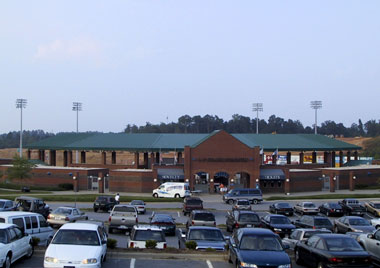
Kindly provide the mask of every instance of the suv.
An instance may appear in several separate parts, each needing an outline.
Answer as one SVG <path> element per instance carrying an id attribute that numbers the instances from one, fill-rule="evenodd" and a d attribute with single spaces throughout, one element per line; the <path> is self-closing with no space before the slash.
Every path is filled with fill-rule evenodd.
<path id="1" fill-rule="evenodd" d="M 251 210 L 251 206 L 249 200 L 247 199 L 239 199 L 234 201 L 234 205 L 232 206 L 232 210 Z"/>
<path id="2" fill-rule="evenodd" d="M 127 231 L 132 229 L 132 227 L 136 224 L 138 224 L 138 215 L 136 207 L 131 205 L 115 205 L 109 216 L 109 233 L 113 233 L 114 228 L 115 229 Z"/>
<path id="3" fill-rule="evenodd" d="M 110 196 L 98 196 L 95 201 L 93 205 L 93 209 L 95 213 L 96 212 L 99 210 L 102 210 L 107 212 L 113 208 L 117 203 L 114 197 Z"/>
<path id="4" fill-rule="evenodd" d="M 234 229 L 248 227 L 248 228 L 253 227 L 261 227 L 261 222 L 259 217 L 257 213 L 252 211 L 233 210 L 235 211 L 229 212 L 228 213 L 226 217 L 226 227 L 227 231 L 232 232 Z"/>
<path id="5" fill-rule="evenodd" d="M 214 227 L 216 226 L 216 222 L 214 214 L 208 211 L 197 210 L 193 210 L 190 215 L 186 225 L 187 230 L 190 226 L 210 226 Z"/>
<path id="6" fill-rule="evenodd" d="M 167 245 L 164 233 L 162 229 L 161 229 L 157 226 L 144 225 L 141 225 L 137 226 L 133 226 L 128 243 L 128 248 L 146 248 L 146 241 L 149 240 L 155 240 L 157 243 L 156 249 L 164 249 L 168 246 Z"/>
<path id="7" fill-rule="evenodd" d="M 41 199 L 33 197 L 24 196 L 20 196 L 15 199 L 15 210 L 20 211 L 33 212 L 38 213 L 42 215 L 46 218 L 47 218 L 50 212 L 49 206 L 45 204 L 45 202 Z"/>
<path id="8" fill-rule="evenodd" d="M 305 215 L 295 221 L 294 224 L 297 228 L 302 228 L 321 229 L 325 229 L 329 230 L 333 232 L 334 227 L 330 220 L 327 217 L 323 216 L 309 216 Z"/>
<path id="9" fill-rule="evenodd" d="M 256 204 L 263 201 L 262 193 L 260 189 L 252 188 L 245 188 L 243 189 L 232 189 L 227 193 L 223 196 L 223 201 L 231 205 L 233 204 L 235 200 L 240 199 L 247 199 L 251 201 L 251 203 Z"/>
<path id="10" fill-rule="evenodd" d="M 191 211 L 196 210 L 203 210 L 203 201 L 198 197 L 189 197 L 184 199 L 183 208 L 183 213 L 186 217 L 186 214 L 190 214 Z"/>

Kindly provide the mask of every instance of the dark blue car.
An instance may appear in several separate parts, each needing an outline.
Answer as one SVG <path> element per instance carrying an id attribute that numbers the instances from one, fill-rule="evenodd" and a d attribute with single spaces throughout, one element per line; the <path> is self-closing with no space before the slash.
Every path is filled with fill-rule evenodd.
<path id="1" fill-rule="evenodd" d="M 229 262 L 233 263 L 237 267 L 241 268 L 248 267 L 272 267 L 291 268 L 291 261 L 288 255 L 284 250 L 290 247 L 282 245 L 280 237 L 278 235 L 267 229 L 257 228 L 243 228 L 239 229 L 236 229 L 229 241 L 229 251 L 228 256 Z"/>
<path id="2" fill-rule="evenodd" d="M 287 217 L 283 215 L 270 214 L 265 216 L 261 219 L 262 225 L 265 228 L 267 228 L 271 230 L 275 233 L 279 235 L 283 238 L 287 235 L 290 235 L 292 231 L 296 228 Z"/>

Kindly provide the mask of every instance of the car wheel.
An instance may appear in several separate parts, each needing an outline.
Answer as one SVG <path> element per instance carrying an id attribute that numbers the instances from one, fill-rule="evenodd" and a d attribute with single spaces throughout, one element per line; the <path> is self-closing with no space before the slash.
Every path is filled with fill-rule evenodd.
<path id="1" fill-rule="evenodd" d="M 227 201 L 228 204 L 233 205 L 234 201 L 231 199 Z"/>
<path id="2" fill-rule="evenodd" d="M 325 264 L 321 262 L 319 262 L 317 266 L 317 268 L 325 268 Z"/>
<path id="3" fill-rule="evenodd" d="M 11 257 L 10 252 L 6 257 L 5 261 L 4 262 L 3 268 L 10 268 L 11 266 Z"/>
<path id="4" fill-rule="evenodd" d="M 33 247 L 32 242 L 30 242 L 30 249 L 29 247 L 28 251 L 26 255 L 27 260 L 28 259 L 32 257 L 34 253 L 34 245 Z"/>
<path id="5" fill-rule="evenodd" d="M 376 227 L 374 228 L 379 229 L 380 227 L 380 225 L 376 225 Z"/>
<path id="6" fill-rule="evenodd" d="M 156 193 L 154 193 L 153 196 L 154 198 L 158 198 L 158 194 Z"/>
<path id="7" fill-rule="evenodd" d="M 180 198 L 180 195 L 179 194 L 175 194 L 174 198 Z"/>
<path id="8" fill-rule="evenodd" d="M 302 264 L 302 262 L 300 258 L 300 254 L 298 249 L 299 248 L 295 249 L 295 260 L 296 264 Z"/>

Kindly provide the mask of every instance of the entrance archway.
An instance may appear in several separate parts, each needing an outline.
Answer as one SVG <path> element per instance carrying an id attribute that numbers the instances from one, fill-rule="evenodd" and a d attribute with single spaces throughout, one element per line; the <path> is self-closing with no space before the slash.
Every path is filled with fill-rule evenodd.
<path id="1" fill-rule="evenodd" d="M 250 174 L 246 172 L 239 172 L 234 175 L 234 187 L 237 188 L 253 188 L 256 186 L 251 186 L 250 183 Z"/>
<path id="2" fill-rule="evenodd" d="M 194 190 L 200 191 L 204 193 L 207 193 L 209 190 L 209 173 L 201 171 L 194 174 Z"/>
<path id="3" fill-rule="evenodd" d="M 216 174 L 215 172 L 214 179 L 214 184 L 216 185 L 220 185 L 222 184 L 227 187 L 229 184 L 229 177 L 230 177 L 228 173 L 226 172 L 217 172 Z"/>

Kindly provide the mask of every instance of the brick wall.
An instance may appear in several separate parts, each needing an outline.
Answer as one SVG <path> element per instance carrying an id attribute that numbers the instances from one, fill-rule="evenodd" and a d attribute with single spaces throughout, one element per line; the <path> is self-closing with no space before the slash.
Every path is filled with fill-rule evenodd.
<path id="1" fill-rule="evenodd" d="M 290 186 L 290 193 L 293 192 L 298 192 L 317 191 L 321 191 L 323 186 L 323 181 L 319 179 L 322 175 L 323 174 L 319 171 L 304 171 L 300 172 L 299 171 L 295 172 L 289 172 Z"/>
<path id="2" fill-rule="evenodd" d="M 111 169 L 109 179 L 109 187 L 110 191 L 115 192 L 135 192 L 152 193 L 153 189 L 157 188 L 157 184 L 154 180 L 154 171 L 149 172 L 129 171 L 112 171 Z"/>

